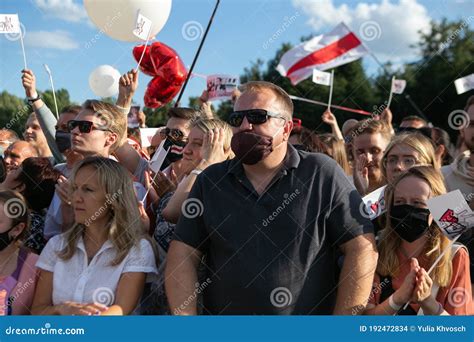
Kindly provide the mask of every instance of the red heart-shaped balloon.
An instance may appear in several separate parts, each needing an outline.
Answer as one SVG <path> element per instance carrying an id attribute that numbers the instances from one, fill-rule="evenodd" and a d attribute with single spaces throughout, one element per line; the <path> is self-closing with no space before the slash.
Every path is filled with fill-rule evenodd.
<path id="1" fill-rule="evenodd" d="M 158 76 L 162 76 L 168 81 L 174 84 L 178 85 L 183 83 L 186 77 L 187 73 L 186 67 L 179 56 L 175 50 L 163 43 L 159 42 L 154 42 L 151 46 L 150 57 L 151 55 L 151 60 L 156 71 Z"/>
<path id="2" fill-rule="evenodd" d="M 139 62 L 143 52 L 145 49 L 145 52 L 142 60 L 139 67 L 141 71 L 147 75 L 151 76 L 155 76 L 158 74 L 157 73 L 152 62 L 151 56 L 150 54 L 151 50 L 151 46 L 150 45 L 144 46 L 146 45 L 140 45 L 133 48 L 133 55 L 138 64 L 138 62 Z"/>
<path id="3" fill-rule="evenodd" d="M 161 77 L 157 76 L 150 81 L 147 87 L 144 98 L 144 102 L 146 107 L 153 108 L 158 108 L 170 102 L 178 93 L 182 85 L 177 86 L 170 83 L 165 80 Z"/>
<path id="4" fill-rule="evenodd" d="M 155 42 L 150 45 L 145 47 L 144 45 L 136 46 L 133 50 L 134 57 L 138 62 L 144 50 L 145 52 L 140 68 L 145 74 L 155 77 L 148 84 L 144 99 L 145 107 L 158 108 L 168 103 L 177 95 L 187 76 L 187 71 L 185 66 L 181 59 L 174 49 L 161 42 Z"/>

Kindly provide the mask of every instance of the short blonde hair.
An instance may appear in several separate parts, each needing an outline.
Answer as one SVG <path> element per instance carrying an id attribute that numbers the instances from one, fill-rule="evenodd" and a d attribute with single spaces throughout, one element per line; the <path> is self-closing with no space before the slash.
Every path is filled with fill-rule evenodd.
<path id="1" fill-rule="evenodd" d="M 102 121 L 104 126 L 117 135 L 117 141 L 110 147 L 110 151 L 113 152 L 120 146 L 125 142 L 127 135 L 127 118 L 116 106 L 102 101 L 89 99 L 84 102 L 82 106 L 82 110 L 90 110 Z"/>
<path id="2" fill-rule="evenodd" d="M 268 91 L 272 93 L 276 98 L 276 100 L 282 111 L 281 114 L 290 120 L 292 117 L 294 108 L 293 103 L 287 92 L 280 87 L 272 83 L 264 81 L 250 81 L 240 86 L 239 89 L 241 93 L 239 97 L 248 92 L 253 92 Z"/>
<path id="3" fill-rule="evenodd" d="M 224 133 L 224 141 L 223 146 L 225 150 L 229 150 L 231 147 L 231 141 L 233 133 L 231 127 L 225 122 L 219 119 L 211 118 L 213 119 L 204 118 L 196 120 L 192 123 L 192 128 L 199 128 L 202 132 L 207 133 L 214 129 L 223 129 Z M 231 150 L 231 155 L 229 159 L 233 158 L 234 155 Z"/>

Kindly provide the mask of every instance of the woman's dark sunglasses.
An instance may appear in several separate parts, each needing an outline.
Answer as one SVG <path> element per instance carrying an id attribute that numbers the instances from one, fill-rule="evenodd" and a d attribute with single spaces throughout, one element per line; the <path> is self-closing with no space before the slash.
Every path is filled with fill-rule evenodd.
<path id="1" fill-rule="evenodd" d="M 89 133 L 93 130 L 109 131 L 111 130 L 105 127 L 95 126 L 94 127 L 94 122 L 89 121 L 71 120 L 67 122 L 68 132 L 72 132 L 76 127 L 78 127 L 80 132 L 83 133 Z"/>
<path id="2" fill-rule="evenodd" d="M 270 117 L 275 118 L 286 119 L 278 114 L 262 109 L 252 109 L 250 110 L 236 111 L 230 114 L 228 120 L 229 125 L 236 127 L 240 127 L 243 121 L 244 117 L 246 117 L 249 123 L 255 125 L 259 125 L 265 123 Z"/>

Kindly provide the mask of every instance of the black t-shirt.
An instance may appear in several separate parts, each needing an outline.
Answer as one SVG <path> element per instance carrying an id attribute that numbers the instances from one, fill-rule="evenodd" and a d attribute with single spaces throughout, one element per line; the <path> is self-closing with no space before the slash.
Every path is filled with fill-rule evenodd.
<path id="1" fill-rule="evenodd" d="M 282 167 L 263 194 L 259 196 L 246 176 L 242 164 L 236 159 L 211 166 L 198 176 L 185 205 L 173 238 L 206 253 L 209 280 L 204 289 L 204 314 L 332 314 L 336 296 L 339 269 L 337 265 L 338 247 L 356 236 L 374 231 L 370 221 L 361 214 L 361 197 L 336 162 L 325 155 L 298 151 L 288 144 L 288 150 Z M 192 205 L 195 210 L 187 212 Z"/>

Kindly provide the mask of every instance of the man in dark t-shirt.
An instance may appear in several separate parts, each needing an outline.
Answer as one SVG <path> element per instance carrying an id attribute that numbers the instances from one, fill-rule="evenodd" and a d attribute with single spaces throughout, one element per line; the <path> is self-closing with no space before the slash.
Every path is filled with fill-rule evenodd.
<path id="1" fill-rule="evenodd" d="M 196 314 L 196 298 L 203 293 L 203 312 L 209 314 L 345 314 L 361 312 L 369 296 L 377 260 L 372 223 L 361 214 L 361 199 L 336 162 L 326 156 L 298 151 L 287 142 L 292 128 L 293 105 L 289 97 L 281 88 L 266 82 L 250 82 L 245 85 L 242 93 L 235 105 L 235 112 L 229 116 L 229 122 L 233 127 L 232 149 L 236 155 L 234 159 L 209 167 L 199 175 L 183 208 L 169 251 L 165 279 L 166 290 L 171 310 L 173 314 Z M 197 284 L 197 267 L 204 254 L 208 274 L 203 282 Z"/>

